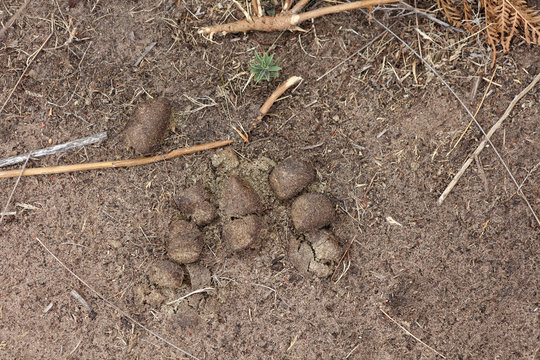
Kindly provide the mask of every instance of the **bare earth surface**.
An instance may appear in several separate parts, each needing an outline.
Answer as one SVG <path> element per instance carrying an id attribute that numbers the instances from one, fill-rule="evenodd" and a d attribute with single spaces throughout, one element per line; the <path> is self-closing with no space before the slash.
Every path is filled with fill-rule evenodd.
<path id="1" fill-rule="evenodd" d="M 29 161 L 27 168 L 130 158 L 138 156 L 122 142 L 122 134 L 136 105 L 152 97 L 166 96 L 173 104 L 173 122 L 160 151 L 224 139 L 236 141 L 228 150 L 204 152 L 146 166 L 21 178 L 11 201 L 0 228 L 0 359 L 166 359 L 187 357 L 135 325 L 60 266 L 36 238 L 89 285 L 136 320 L 199 359 L 435 359 L 442 355 L 449 359 L 540 359 L 540 227 L 490 146 L 484 150 L 441 206 L 436 204 L 440 194 L 482 138 L 474 124 L 454 148 L 470 119 L 453 96 L 409 51 L 360 12 L 328 16 L 302 24 L 307 33 L 261 33 L 216 35 L 213 42 L 197 34 L 197 28 L 242 17 L 241 12 L 229 1 L 103 1 L 53 0 L 31 2 L 0 42 L 0 97 L 3 105 L 13 87 L 17 87 L 0 115 L 0 159 L 105 131 L 109 140 L 68 153 Z M 205 276 L 188 275 L 178 289 L 159 288 L 148 279 L 151 266 L 165 258 L 170 221 L 184 218 L 173 201 L 181 190 L 198 182 L 210 191 L 210 202 L 218 205 L 222 183 L 230 175 L 242 175 L 256 190 L 262 199 L 263 240 L 259 249 L 232 253 L 222 241 L 223 218 L 201 228 L 205 245 L 198 264 L 210 272 Z M 299 236 L 290 222 L 291 200 L 277 201 L 268 184 L 268 176 L 275 164 L 291 156 L 312 162 L 317 178 L 306 191 L 327 194 L 336 205 L 337 217 L 330 226 L 346 256 L 330 278 L 301 274 L 288 258 L 289 242 Z M 482 35 L 470 37 L 400 11 L 378 11 L 373 15 L 388 25 L 432 63 L 471 109 L 477 109 L 492 75 L 490 52 Z M 540 213 L 540 111 L 540 87 L 535 87 L 520 101 L 493 141 L 522 188 L 536 213 Z M 495 123 L 511 101 L 539 71 L 540 50 L 515 41 L 513 53 L 498 56 L 496 74 L 477 118 L 487 130 Z M 270 83 L 248 82 L 253 50 L 266 51 L 272 45 L 282 68 L 279 78 Z M 303 83 L 275 104 L 260 125 L 253 125 L 257 111 L 279 82 L 293 75 L 304 77 Z M 23 1 L 2 1 L 0 16 L 4 24 L 21 5 Z M 0 179 L 0 206 L 4 207 L 17 179 Z M 17 84 L 29 58 L 52 33 L 50 38 Z M 248 130 L 251 142 L 246 145 L 232 127 Z M 168 303 L 198 288 L 213 288 L 174 303 Z M 92 312 L 70 294 L 75 289 L 90 305 Z M 153 41 L 155 45 L 138 66 L 133 65 Z M 479 76 L 478 91 L 470 91 Z"/>

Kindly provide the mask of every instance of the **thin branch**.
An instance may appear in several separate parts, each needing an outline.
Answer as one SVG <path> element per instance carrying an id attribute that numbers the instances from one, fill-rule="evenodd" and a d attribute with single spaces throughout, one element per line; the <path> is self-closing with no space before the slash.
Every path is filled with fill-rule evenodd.
<path id="1" fill-rule="evenodd" d="M 33 151 L 26 154 L 14 156 L 12 157 L 0 160 L 0 167 L 3 167 L 16 164 L 25 161 L 28 157 L 35 158 L 51 155 L 67 151 L 71 149 L 85 146 L 93 144 L 98 142 L 107 138 L 107 132 L 103 132 L 98 134 L 83 138 L 46 148 Z"/>
<path id="2" fill-rule="evenodd" d="M 487 141 L 498 158 L 518 190 L 538 223 L 540 226 L 540 220 L 536 214 L 530 203 L 523 193 L 520 190 L 519 185 L 513 174 L 504 160 L 495 146 L 492 142 L 483 128 L 478 122 L 470 110 L 452 88 L 436 70 L 408 44 L 385 25 L 374 17 L 369 17 L 383 28 L 384 28 L 410 51 L 423 62 L 426 67 L 436 76 L 457 100 L 471 118 L 475 124 L 485 137 Z M 363 10 L 361 10 L 367 17 L 369 14 Z M 540 76 L 540 74 L 536 77 Z"/>
<path id="3" fill-rule="evenodd" d="M 400 0 L 366 0 L 325 7 L 299 14 L 284 13 L 274 16 L 266 16 L 241 20 L 231 23 L 222 24 L 201 28 L 198 33 L 211 36 L 216 33 L 220 33 L 224 34 L 237 32 L 260 31 L 266 32 L 288 30 L 295 30 L 297 25 L 304 21 L 320 17 L 331 14 L 354 10 L 362 8 L 370 8 L 379 5 L 398 2 Z"/>
<path id="4" fill-rule="evenodd" d="M 174 150 L 166 154 L 140 158 L 114 161 L 109 161 L 69 165 L 27 169 L 22 172 L 22 176 L 38 175 L 62 173 L 78 171 L 93 170 L 97 169 L 110 168 L 128 167 L 148 164 L 180 156 L 217 148 L 231 144 L 234 140 L 225 140 L 211 143 L 205 144 Z M 12 170 L 0 172 L 0 178 L 11 178 L 19 175 L 20 171 L 18 170 Z"/>
<path id="5" fill-rule="evenodd" d="M 530 84 L 517 95 L 514 98 L 507 108 L 504 114 L 499 119 L 490 129 L 478 146 L 476 150 L 471 154 L 438 199 L 438 203 L 441 204 L 445 199 L 474 159 L 474 157 L 478 156 L 490 140 L 491 137 L 497 129 L 499 129 L 519 100 L 529 92 L 540 80 L 540 74 L 539 72 Z M 533 214 L 540 226 L 540 221 L 533 210 Z M 520 195 L 523 195 L 521 188 L 516 182 Z"/>
<path id="6" fill-rule="evenodd" d="M 288 89 L 299 82 L 299 81 L 304 80 L 300 77 L 296 76 L 292 76 L 277 87 L 275 91 L 271 94 L 265 102 L 260 109 L 260 114 L 257 118 L 260 122 L 267 113 L 276 100 Z"/>

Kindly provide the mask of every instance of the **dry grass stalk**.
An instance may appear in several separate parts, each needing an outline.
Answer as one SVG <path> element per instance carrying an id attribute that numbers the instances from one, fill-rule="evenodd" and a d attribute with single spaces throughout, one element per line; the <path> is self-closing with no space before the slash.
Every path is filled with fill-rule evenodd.
<path id="1" fill-rule="evenodd" d="M 539 225 L 540 225 L 540 220 L 536 214 L 530 202 L 520 189 L 520 186 L 508 165 L 504 160 L 484 129 L 478 122 L 471 111 L 453 89 L 437 71 L 424 58 L 402 39 L 385 25 L 374 17 L 371 19 L 387 31 L 417 57 L 421 60 L 424 65 L 436 76 L 455 98 L 485 137 L 486 143 L 488 143 L 510 177 L 520 195 L 523 199 Z M 538 74 L 532 83 L 513 100 L 512 103 L 517 102 L 516 98 L 530 90 L 539 79 L 540 81 L 540 74 Z M 369 14 L 363 10 L 361 10 L 367 17 Z M 438 203 L 441 204 L 444 199 L 439 199 Z M 509 109 L 506 110 L 509 114 Z"/>
<path id="2" fill-rule="evenodd" d="M 216 32 L 224 35 L 229 33 L 255 31 L 272 32 L 270 31 L 298 30 L 297 25 L 305 21 L 331 14 L 354 10 L 362 8 L 370 8 L 379 5 L 398 2 L 398 0 L 366 0 L 325 7 L 299 14 L 294 13 L 295 10 L 299 11 L 295 6 L 291 12 L 283 12 L 274 16 L 264 16 L 252 18 L 246 16 L 246 19 L 241 20 L 231 23 L 222 24 L 201 28 L 199 31 L 200 34 L 213 36 Z M 305 4 L 301 1 L 297 5 L 301 4 L 300 10 Z"/>
<path id="3" fill-rule="evenodd" d="M 468 167 L 472 162 L 490 141 L 491 137 L 509 115 L 519 100 L 529 92 L 540 80 L 540 72 L 528 86 L 517 95 L 514 98 L 507 108 L 505 112 L 491 128 L 480 143 L 475 151 L 468 158 L 438 199 L 438 203 L 441 204 L 452 190 Z M 518 187 L 518 192 L 523 198 L 524 196 L 520 186 L 516 184 Z M 540 220 L 533 210 L 533 215 L 540 226 Z"/>
<path id="4" fill-rule="evenodd" d="M 9 178 L 19 176 L 41 175 L 48 174 L 64 173 L 69 172 L 91 170 L 107 168 L 111 168 L 128 167 L 148 164 L 177 157 L 179 156 L 222 147 L 231 144 L 234 140 L 223 140 L 225 141 L 220 141 L 174 150 L 166 154 L 140 158 L 114 161 L 109 161 L 69 165 L 27 169 L 21 172 L 20 170 L 12 170 L 0 172 L 0 178 Z"/>

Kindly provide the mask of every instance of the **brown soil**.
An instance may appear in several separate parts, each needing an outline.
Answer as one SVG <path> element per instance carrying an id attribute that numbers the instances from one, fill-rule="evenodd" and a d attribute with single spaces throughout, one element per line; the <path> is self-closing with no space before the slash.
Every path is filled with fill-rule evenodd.
<path id="1" fill-rule="evenodd" d="M 322 75 L 362 48 L 383 31 L 359 12 L 329 16 L 302 25 L 309 33 L 258 33 L 229 35 L 209 41 L 196 34 L 196 28 L 242 16 L 232 2 L 189 1 L 107 1 L 56 0 L 31 2 L 1 41 L 1 102 L 17 87 L 0 115 L 0 158 L 107 131 L 109 140 L 75 151 L 28 162 L 28 168 L 136 157 L 121 141 L 135 105 L 161 95 L 174 102 L 174 122 L 160 151 L 228 138 L 234 139 L 234 153 L 206 152 L 140 167 L 21 178 L 11 201 L 0 228 L 0 359 L 118 359 L 183 358 L 181 353 L 137 327 L 70 274 L 37 242 L 36 237 L 90 286 L 148 328 L 200 359 L 436 359 L 435 350 L 450 359 L 538 359 L 540 338 L 540 228 L 491 148 L 486 148 L 440 207 L 435 201 L 482 137 L 473 125 L 454 150 L 453 146 L 470 120 L 455 99 L 421 63 L 387 33 L 320 79 Z M 168 304 L 194 290 L 187 279 L 179 289 L 160 288 L 148 280 L 153 265 L 167 259 L 166 246 L 170 221 L 184 218 L 173 202 L 182 189 L 201 182 L 210 193 L 210 202 L 217 206 L 223 181 L 231 176 L 244 176 L 261 197 L 265 230 L 260 248 L 231 253 L 221 238 L 222 218 L 202 228 L 204 246 L 197 270 L 193 283 L 214 289 Z M 318 178 L 304 191 L 327 194 L 337 206 L 337 216 L 330 227 L 346 254 L 330 279 L 301 274 L 292 265 L 286 253 L 291 239 L 298 237 L 289 218 L 292 200 L 277 201 L 267 181 L 274 165 L 291 155 L 313 163 Z M 489 82 L 481 80 L 475 96 L 470 95 L 476 77 L 491 78 L 490 52 L 483 39 L 448 30 L 420 16 L 418 28 L 427 36 L 419 36 L 414 15 L 380 11 L 375 14 L 429 59 L 471 108 L 475 110 Z M 528 176 L 522 190 L 536 212 L 540 214 L 539 125 L 540 87 L 535 87 L 518 105 L 492 140 L 520 184 Z M 513 53 L 498 56 L 498 71 L 478 118 L 487 130 L 502 114 L 513 97 L 539 72 L 540 51 L 515 41 Z M 273 83 L 247 84 L 253 50 L 266 51 L 273 43 L 283 71 Z M 255 129 L 252 124 L 258 108 L 281 80 L 293 75 L 303 76 L 304 83 L 277 103 Z M 3 1 L 0 15 L 3 25 L 24 1 Z M 0 203 L 3 209 L 17 180 L 1 180 Z M 30 56 L 52 32 L 52 36 L 16 86 Z M 249 132 L 251 144 L 244 144 L 233 128 L 242 126 Z M 91 311 L 70 294 L 74 289 L 90 304 Z M 153 41 L 157 43 L 137 67 L 135 62 Z"/>

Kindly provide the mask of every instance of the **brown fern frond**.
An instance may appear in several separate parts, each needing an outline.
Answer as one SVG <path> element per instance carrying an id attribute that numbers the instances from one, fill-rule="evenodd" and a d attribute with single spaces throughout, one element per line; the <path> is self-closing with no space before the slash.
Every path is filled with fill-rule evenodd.
<path id="1" fill-rule="evenodd" d="M 446 17 L 452 25 L 457 26 L 461 26 L 461 21 L 463 17 L 463 13 L 462 9 L 460 9 L 452 3 L 452 0 L 437 0 L 438 6 L 442 9 L 445 14 Z"/>
<path id="2" fill-rule="evenodd" d="M 494 56 L 493 63 L 494 64 L 496 52 L 496 47 L 499 43 L 505 53 L 509 51 L 513 38 L 518 35 L 522 34 L 527 43 L 540 45 L 540 11 L 534 10 L 527 6 L 526 0 L 477 0 L 480 7 L 484 11 L 488 44 L 492 47 Z M 471 3 L 475 0 L 437 0 L 438 5 L 443 10 L 448 20 L 455 26 L 465 27 L 470 32 L 475 32 L 477 29 L 473 22 L 473 13 Z"/>

